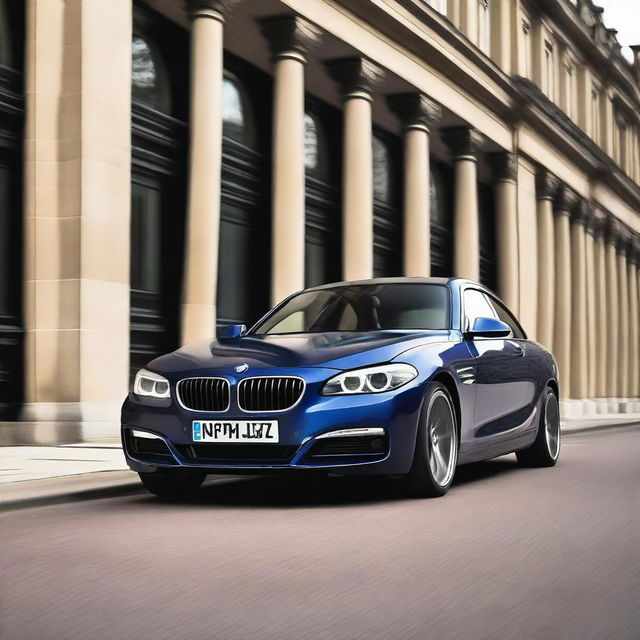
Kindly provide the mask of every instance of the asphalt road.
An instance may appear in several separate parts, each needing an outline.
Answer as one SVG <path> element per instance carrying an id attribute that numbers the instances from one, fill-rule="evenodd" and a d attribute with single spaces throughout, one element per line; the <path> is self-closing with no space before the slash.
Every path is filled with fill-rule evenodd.
<path id="1" fill-rule="evenodd" d="M 142 494 L 11 511 L 0 515 L 0 636 L 3 640 L 200 639 L 214 640 L 359 639 L 574 639 L 640 639 L 640 426 L 566 436 L 560 463 L 554 470 L 519 469 L 512 456 L 459 469 L 456 483 L 445 498 L 423 501 L 404 499 L 392 482 L 272 478 L 234 479 L 204 487 L 195 503 L 171 506 Z"/>

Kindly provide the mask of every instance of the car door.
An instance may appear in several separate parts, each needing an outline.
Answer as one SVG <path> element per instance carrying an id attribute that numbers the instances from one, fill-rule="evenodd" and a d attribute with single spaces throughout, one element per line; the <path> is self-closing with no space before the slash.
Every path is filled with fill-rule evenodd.
<path id="1" fill-rule="evenodd" d="M 486 444 L 499 440 L 520 426 L 525 424 L 533 406 L 534 388 L 528 376 L 527 367 L 526 341 L 517 336 L 525 336 L 514 319 L 510 317 L 510 322 L 505 322 L 512 328 L 509 336 L 502 338 L 485 337 L 467 338 L 469 349 L 473 357 L 474 376 L 476 388 L 475 425 L 475 438 L 484 440 Z M 482 290 L 467 287 L 463 293 L 463 321 L 465 331 L 471 330 L 476 317 L 492 317 L 505 321 L 502 307 L 498 313 L 498 302 Z"/>

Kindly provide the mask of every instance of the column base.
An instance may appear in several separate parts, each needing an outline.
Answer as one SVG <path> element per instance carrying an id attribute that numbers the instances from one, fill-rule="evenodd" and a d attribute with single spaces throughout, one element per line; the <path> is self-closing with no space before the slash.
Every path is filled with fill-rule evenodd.
<path id="1" fill-rule="evenodd" d="M 627 416 L 637 414 L 640 420 L 640 399 L 636 398 L 592 398 L 588 399 L 565 399 L 560 401 L 560 406 L 561 416 L 568 419 L 575 418 L 590 418 L 595 417 L 602 418 L 608 416 L 614 418 L 623 415 Z"/>

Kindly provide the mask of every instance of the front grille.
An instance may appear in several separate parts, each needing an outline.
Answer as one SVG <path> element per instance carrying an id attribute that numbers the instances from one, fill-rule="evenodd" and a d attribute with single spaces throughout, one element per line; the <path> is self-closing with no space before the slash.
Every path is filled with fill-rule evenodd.
<path id="1" fill-rule="evenodd" d="M 230 390 L 229 381 L 223 378 L 201 377 L 199 378 L 188 378 L 179 381 L 176 388 L 176 392 L 180 401 L 184 407 L 191 410 L 207 412 L 222 412 L 227 410 L 229 406 Z"/>
<path id="2" fill-rule="evenodd" d="M 380 455 L 386 453 L 387 449 L 386 436 L 370 436 L 338 437 L 319 439 L 311 448 L 307 455 L 311 457 L 338 456 L 343 456 Z"/>
<path id="3" fill-rule="evenodd" d="M 204 462 L 244 463 L 276 462 L 284 463 L 292 459 L 298 446 L 268 444 L 193 444 L 191 445 L 175 445 L 182 456 L 188 459 Z"/>
<path id="4" fill-rule="evenodd" d="M 259 411 L 263 412 L 287 410 L 298 402 L 304 391 L 304 380 L 294 377 L 254 377 L 241 380 L 238 386 L 238 404 L 241 409 L 248 412 Z"/>

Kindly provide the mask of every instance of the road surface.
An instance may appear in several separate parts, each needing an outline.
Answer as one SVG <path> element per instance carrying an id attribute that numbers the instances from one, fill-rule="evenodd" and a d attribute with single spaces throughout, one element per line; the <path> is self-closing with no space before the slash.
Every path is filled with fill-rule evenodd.
<path id="1" fill-rule="evenodd" d="M 195 503 L 169 506 L 144 493 L 4 512 L 0 516 L 0 637 L 4 640 L 201 639 L 230 640 L 485 639 L 640 639 L 640 425 L 571 435 L 565 438 L 560 464 L 552 470 L 519 469 L 512 456 L 459 469 L 457 480 L 446 498 L 422 501 L 405 499 L 392 482 L 273 478 L 230 479 L 204 487 Z"/>

